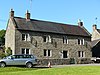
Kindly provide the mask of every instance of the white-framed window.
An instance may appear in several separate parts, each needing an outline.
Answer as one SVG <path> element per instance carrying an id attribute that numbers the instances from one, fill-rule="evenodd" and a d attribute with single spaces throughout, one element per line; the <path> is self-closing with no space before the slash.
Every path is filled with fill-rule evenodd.
<path id="1" fill-rule="evenodd" d="M 30 49 L 28 48 L 21 48 L 21 54 L 30 54 Z"/>
<path id="2" fill-rule="evenodd" d="M 52 50 L 48 49 L 44 49 L 44 56 L 46 56 L 51 57 L 52 55 Z"/>
<path id="3" fill-rule="evenodd" d="M 78 51 L 78 57 L 85 57 L 85 52 L 83 51 Z"/>
<path id="4" fill-rule="evenodd" d="M 50 35 L 47 35 L 43 36 L 43 42 L 51 42 L 51 36 Z"/>
<path id="5" fill-rule="evenodd" d="M 84 45 L 84 39 L 78 39 L 78 45 Z"/>
<path id="6" fill-rule="evenodd" d="M 63 39 L 63 44 L 68 44 L 68 40 L 67 36 L 64 36 Z"/>
<path id="7" fill-rule="evenodd" d="M 23 33 L 22 36 L 22 41 L 30 41 L 31 39 L 30 40 L 30 35 L 28 34 Z"/>
<path id="8" fill-rule="evenodd" d="M 64 50 L 62 52 L 62 58 L 68 58 L 68 51 Z"/>

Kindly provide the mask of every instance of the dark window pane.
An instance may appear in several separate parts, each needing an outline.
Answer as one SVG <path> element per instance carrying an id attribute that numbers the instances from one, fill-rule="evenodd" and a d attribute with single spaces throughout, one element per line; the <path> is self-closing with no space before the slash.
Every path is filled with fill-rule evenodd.
<path id="1" fill-rule="evenodd" d="M 66 45 L 68 40 L 66 37 Z"/>
<path id="2" fill-rule="evenodd" d="M 67 58 L 67 51 L 63 51 L 63 58 Z"/>
<path id="3" fill-rule="evenodd" d="M 26 49 L 22 48 L 22 54 L 25 54 L 25 50 Z"/>
<path id="4" fill-rule="evenodd" d="M 46 42 L 46 36 L 43 36 L 43 41 Z"/>
<path id="5" fill-rule="evenodd" d="M 81 44 L 83 45 L 83 40 L 81 40 Z"/>
<path id="6" fill-rule="evenodd" d="M 48 50 L 48 56 L 50 56 L 50 50 Z"/>
<path id="7" fill-rule="evenodd" d="M 48 50 L 44 50 L 44 56 L 46 56 L 46 51 Z"/>
<path id="8" fill-rule="evenodd" d="M 29 54 L 29 49 L 26 49 L 26 54 Z"/>
<path id="9" fill-rule="evenodd" d="M 64 36 L 63 38 L 63 44 L 64 42 Z"/>
<path id="10" fill-rule="evenodd" d="M 78 57 L 81 57 L 81 51 L 78 51 Z"/>
<path id="11" fill-rule="evenodd" d="M 80 39 L 78 39 L 78 44 L 80 44 Z"/>
<path id="12" fill-rule="evenodd" d="M 25 34 L 22 34 L 22 40 L 25 40 Z"/>
<path id="13" fill-rule="evenodd" d="M 82 57 L 84 57 L 84 52 L 82 50 Z"/>

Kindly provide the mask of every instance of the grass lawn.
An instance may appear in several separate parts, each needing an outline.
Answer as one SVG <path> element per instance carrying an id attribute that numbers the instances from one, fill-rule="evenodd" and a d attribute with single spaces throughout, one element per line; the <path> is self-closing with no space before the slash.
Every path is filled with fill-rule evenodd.
<path id="1" fill-rule="evenodd" d="M 100 75 L 100 66 L 66 66 L 68 67 L 60 68 L 26 68 L 14 67 L 10 67 L 0 68 L 0 75 Z"/>

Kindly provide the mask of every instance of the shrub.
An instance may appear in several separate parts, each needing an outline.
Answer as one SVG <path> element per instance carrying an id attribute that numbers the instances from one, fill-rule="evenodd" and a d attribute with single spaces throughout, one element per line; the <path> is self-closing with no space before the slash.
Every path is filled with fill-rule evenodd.
<path id="1" fill-rule="evenodd" d="M 6 56 L 12 55 L 12 51 L 10 47 L 9 46 L 6 50 Z"/>
<path id="2" fill-rule="evenodd" d="M 4 52 L 1 50 L 0 51 L 0 58 L 4 58 L 6 56 Z"/>

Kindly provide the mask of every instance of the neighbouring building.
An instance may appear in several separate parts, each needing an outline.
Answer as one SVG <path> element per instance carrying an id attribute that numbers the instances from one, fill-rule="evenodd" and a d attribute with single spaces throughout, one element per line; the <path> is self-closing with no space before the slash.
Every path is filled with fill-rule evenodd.
<path id="1" fill-rule="evenodd" d="M 93 25 L 93 29 L 92 36 L 92 41 L 100 39 L 100 29 L 97 29 L 97 25 Z"/>
<path id="2" fill-rule="evenodd" d="M 12 50 L 12 54 L 32 54 L 36 56 L 39 61 L 38 63 L 40 64 L 44 64 L 45 65 L 49 63 L 47 62 L 51 62 L 51 64 L 60 64 L 81 63 L 89 63 L 92 55 L 90 41 L 91 43 L 91 36 L 89 32 L 87 31 L 83 25 L 83 22 L 79 21 L 78 24 L 79 25 L 73 25 L 60 23 L 45 21 L 40 20 L 32 19 L 30 17 L 31 14 L 27 11 L 25 15 L 27 16 L 25 18 L 19 17 L 15 17 L 14 15 L 14 11 L 11 9 L 7 26 L 5 38 L 5 45 L 6 47 L 10 47 Z"/>
<path id="3" fill-rule="evenodd" d="M 100 29 L 97 29 L 97 25 L 93 25 L 92 40 L 92 44 L 91 42 L 92 46 L 92 56 L 95 57 L 100 57 Z"/>

